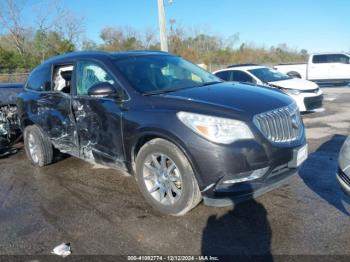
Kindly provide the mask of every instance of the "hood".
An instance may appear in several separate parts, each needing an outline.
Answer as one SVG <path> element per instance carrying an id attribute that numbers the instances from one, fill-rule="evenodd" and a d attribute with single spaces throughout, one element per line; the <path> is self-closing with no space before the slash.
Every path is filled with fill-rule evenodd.
<path id="1" fill-rule="evenodd" d="M 293 78 L 285 80 L 269 82 L 269 84 L 283 88 L 289 89 L 306 90 L 312 90 L 318 88 L 318 85 L 315 83 L 310 81 L 297 78 Z"/>
<path id="2" fill-rule="evenodd" d="M 190 101 L 213 106 L 220 107 L 246 113 L 250 115 L 253 115 L 281 107 L 287 106 L 294 102 L 293 100 L 283 93 L 277 90 L 260 86 L 259 86 L 228 82 L 221 83 L 208 86 L 185 89 L 166 94 L 165 97 Z"/>
<path id="3" fill-rule="evenodd" d="M 17 96 L 22 90 L 23 89 L 23 85 L 21 84 L 0 84 L 0 106 L 7 105 L 14 105 L 16 104 Z"/>

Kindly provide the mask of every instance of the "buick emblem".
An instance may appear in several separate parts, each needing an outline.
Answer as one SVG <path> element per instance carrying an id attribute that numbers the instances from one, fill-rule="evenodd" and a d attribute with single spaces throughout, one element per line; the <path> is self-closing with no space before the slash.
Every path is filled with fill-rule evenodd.
<path id="1" fill-rule="evenodd" d="M 298 129 L 298 121 L 297 116 L 298 115 L 294 114 L 292 115 L 291 116 L 291 120 L 292 126 L 294 129 Z"/>

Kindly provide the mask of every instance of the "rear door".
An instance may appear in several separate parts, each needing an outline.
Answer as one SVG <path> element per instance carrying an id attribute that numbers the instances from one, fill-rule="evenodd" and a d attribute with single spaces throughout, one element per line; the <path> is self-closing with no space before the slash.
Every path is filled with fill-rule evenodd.
<path id="1" fill-rule="evenodd" d="M 215 73 L 216 76 L 225 81 L 231 81 L 230 77 L 231 77 L 230 71 L 222 71 Z"/>
<path id="2" fill-rule="evenodd" d="M 308 80 L 322 80 L 329 79 L 330 77 L 330 70 L 331 66 L 328 62 L 328 55 L 322 54 L 320 55 L 313 55 L 313 56 L 310 60 L 308 66 Z"/>
<path id="3" fill-rule="evenodd" d="M 349 56 L 347 56 L 343 54 L 334 54 L 332 55 L 328 55 L 328 61 L 330 65 L 330 69 L 329 74 L 330 79 L 339 79 L 337 80 L 346 79 L 350 79 L 350 61 Z"/>
<path id="4" fill-rule="evenodd" d="M 244 83 L 256 83 L 256 82 L 248 73 L 238 70 L 232 70 L 231 73 L 231 81 L 236 81 Z"/>
<path id="5" fill-rule="evenodd" d="M 75 156 L 79 156 L 78 143 L 76 132 L 75 121 L 72 110 L 71 103 L 71 80 L 74 69 L 74 62 L 64 62 L 66 63 L 54 64 L 52 66 L 52 73 L 51 90 L 44 95 L 38 102 L 41 111 L 46 112 L 45 123 L 41 126 L 49 136 L 54 146 L 62 152 L 70 154 Z"/>
<path id="6" fill-rule="evenodd" d="M 123 167 L 124 163 L 124 154 L 122 141 L 121 124 L 121 118 L 122 112 L 119 104 L 116 99 L 108 97 L 92 97 L 88 95 L 88 90 L 97 83 L 108 82 L 113 85 L 116 89 L 120 88 L 116 79 L 106 66 L 98 61 L 82 60 L 77 63 L 77 68 L 75 76 L 75 94 L 73 98 L 73 106 L 80 146 L 80 153 L 83 158 L 114 167 Z"/>
<path id="7" fill-rule="evenodd" d="M 77 140 L 75 134 L 75 122 L 71 108 L 71 98 L 69 86 L 69 82 L 63 81 L 61 86 L 69 88 L 64 91 L 56 88 L 55 80 L 52 76 L 52 73 L 56 67 L 56 65 L 45 65 L 33 71 L 26 84 L 25 89 L 29 91 L 22 97 L 27 101 L 23 101 L 23 105 L 29 107 L 22 111 L 28 115 L 23 117 L 28 119 L 32 122 L 39 126 L 50 139 L 54 146 L 63 152 L 68 153 L 73 155 L 77 155 L 78 150 Z M 73 68 L 72 64 L 69 65 Z"/>
<path id="8" fill-rule="evenodd" d="M 349 79 L 350 71 L 350 64 L 349 57 L 343 54 L 323 54 L 321 55 L 314 55 L 312 59 L 309 64 L 308 73 L 308 79 L 313 80 L 330 80 Z"/>

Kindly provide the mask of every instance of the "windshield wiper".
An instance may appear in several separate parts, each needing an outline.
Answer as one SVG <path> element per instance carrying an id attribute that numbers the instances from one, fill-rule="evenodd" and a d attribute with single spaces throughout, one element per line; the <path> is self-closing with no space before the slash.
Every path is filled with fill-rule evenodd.
<path id="1" fill-rule="evenodd" d="M 215 84 L 225 82 L 223 81 L 211 81 L 213 82 L 208 82 L 198 85 L 185 87 L 177 88 L 168 88 L 156 90 L 148 91 L 149 92 L 145 92 L 142 94 L 146 96 L 150 95 L 154 95 L 166 93 L 178 91 L 180 90 L 193 88 L 206 86 Z"/>
<path id="2" fill-rule="evenodd" d="M 146 92 L 145 92 L 142 94 L 146 96 L 153 95 L 168 93 L 173 92 L 185 89 L 194 88 L 199 86 L 188 86 L 190 87 L 174 88 L 169 88 L 154 90 Z"/>
<path id="3" fill-rule="evenodd" d="M 210 82 L 207 82 L 200 85 L 201 86 L 207 86 L 215 84 L 225 82 L 223 81 L 214 81 Z"/>

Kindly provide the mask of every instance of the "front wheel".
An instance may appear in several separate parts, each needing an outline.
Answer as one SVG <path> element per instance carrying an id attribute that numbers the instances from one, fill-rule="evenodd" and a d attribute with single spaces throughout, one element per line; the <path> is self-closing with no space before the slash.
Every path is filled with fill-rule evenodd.
<path id="1" fill-rule="evenodd" d="M 166 140 L 157 138 L 147 142 L 140 150 L 136 159 L 136 179 L 141 192 L 149 203 L 158 211 L 164 214 L 178 216 L 183 215 L 196 206 L 201 201 L 201 195 L 196 178 L 189 162 L 186 157 L 178 147 Z"/>

